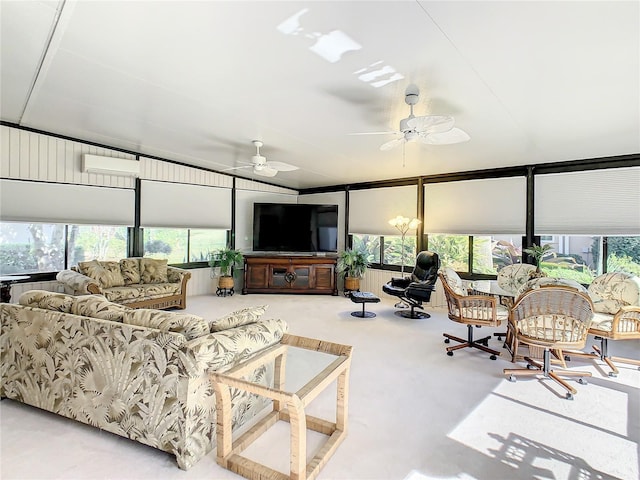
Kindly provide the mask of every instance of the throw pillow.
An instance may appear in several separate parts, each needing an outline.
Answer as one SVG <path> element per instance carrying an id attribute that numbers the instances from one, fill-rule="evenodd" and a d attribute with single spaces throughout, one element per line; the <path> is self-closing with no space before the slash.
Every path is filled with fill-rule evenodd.
<path id="1" fill-rule="evenodd" d="M 189 341 L 209 333 L 208 325 L 204 319 L 198 316 L 190 314 L 171 312 L 149 309 L 130 309 L 124 314 L 123 323 L 142 327 L 153 328 L 167 332 L 173 332 L 183 334 Z"/>
<path id="2" fill-rule="evenodd" d="M 165 283 L 168 281 L 167 268 L 167 260 L 165 259 L 161 260 L 157 259 L 142 258 L 140 261 L 140 269 L 141 283 L 149 284 L 160 283 Z"/>
<path id="3" fill-rule="evenodd" d="M 98 263 L 107 271 L 106 280 L 105 280 L 107 284 L 101 286 L 104 288 L 117 287 L 125 285 L 123 276 L 121 272 L 120 263 L 116 261 L 99 261 Z"/>
<path id="4" fill-rule="evenodd" d="M 41 290 L 31 290 L 23 293 L 19 298 L 18 302 L 20 305 L 50 310 L 58 311 L 66 313 L 71 313 L 71 309 L 75 299 L 75 297 L 61 293 L 52 292 Z"/>
<path id="5" fill-rule="evenodd" d="M 141 279 L 140 275 L 139 260 L 138 258 L 128 258 L 119 260 L 121 272 L 124 280 L 124 285 L 140 284 Z"/>
<path id="6" fill-rule="evenodd" d="M 257 322 L 262 314 L 263 315 L 268 307 L 268 305 L 262 305 L 260 306 L 250 307 L 239 310 L 224 316 L 220 318 L 209 322 L 209 328 L 212 333 L 221 331 L 240 326 Z"/>
<path id="7" fill-rule="evenodd" d="M 130 309 L 122 305 L 110 302 L 103 295 L 85 295 L 76 297 L 71 309 L 71 313 L 82 316 L 90 317 L 119 322 L 123 321 L 124 313 Z"/>
<path id="8" fill-rule="evenodd" d="M 84 262 L 79 262 L 78 265 L 80 272 L 81 273 L 97 281 L 102 288 L 107 288 L 110 286 L 111 278 L 109 271 L 96 260 Z"/>

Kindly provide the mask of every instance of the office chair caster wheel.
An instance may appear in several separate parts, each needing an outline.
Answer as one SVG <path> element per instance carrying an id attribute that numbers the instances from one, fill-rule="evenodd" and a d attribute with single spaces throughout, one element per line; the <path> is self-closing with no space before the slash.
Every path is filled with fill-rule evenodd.
<path id="1" fill-rule="evenodd" d="M 568 400 L 573 400 L 574 398 L 572 394 L 571 393 L 567 393 L 565 398 Z"/>
<path id="2" fill-rule="evenodd" d="M 501 336 L 497 336 L 497 340 L 500 341 L 502 341 L 502 337 Z"/>
<path id="3" fill-rule="evenodd" d="M 452 351 L 448 351 L 447 354 L 449 356 L 453 356 L 453 352 Z"/>
<path id="4" fill-rule="evenodd" d="M 572 359 L 567 355 L 565 355 L 564 358 L 565 361 L 569 361 Z"/>
<path id="5" fill-rule="evenodd" d="M 608 375 L 609 377 L 613 377 L 613 378 L 617 377 L 617 374 L 614 372 L 609 372 Z M 639 368 L 640 370 L 640 367 Z"/>
<path id="6" fill-rule="evenodd" d="M 488 347 L 488 339 L 483 341 L 480 343 L 486 347 Z"/>
<path id="7" fill-rule="evenodd" d="M 515 383 L 516 381 L 516 377 L 513 375 L 511 375 L 508 377 L 508 381 Z"/>
<path id="8" fill-rule="evenodd" d="M 496 358 L 496 355 L 491 355 L 490 358 L 492 360 L 496 360 L 497 356 Z"/>
<path id="9" fill-rule="evenodd" d="M 450 344 L 450 339 L 448 338 L 447 337 L 444 341 L 444 343 L 448 344 L 449 342 Z"/>
<path id="10" fill-rule="evenodd" d="M 529 364 L 527 364 L 526 368 L 530 370 L 532 370 L 536 368 L 533 365 Z"/>
<path id="11" fill-rule="evenodd" d="M 578 381 L 581 385 L 586 385 L 588 383 L 586 379 L 584 378 L 579 378 Z"/>

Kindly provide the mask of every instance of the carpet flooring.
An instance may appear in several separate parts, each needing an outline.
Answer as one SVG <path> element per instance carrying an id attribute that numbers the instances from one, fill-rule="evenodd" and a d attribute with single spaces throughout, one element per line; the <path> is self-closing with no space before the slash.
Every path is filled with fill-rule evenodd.
<path id="1" fill-rule="evenodd" d="M 570 380 L 578 391 L 573 400 L 565 400 L 563 390 L 550 380 L 524 379 L 509 383 L 501 369 L 513 366 L 497 338 L 488 344 L 504 353 L 495 362 L 480 350 L 460 349 L 451 358 L 445 354 L 442 332 L 466 337 L 466 327 L 448 320 L 443 310 L 430 310 L 431 319 L 409 320 L 394 315 L 394 299 L 383 299 L 381 303 L 367 305 L 367 310 L 377 313 L 375 318 L 356 318 L 349 314 L 362 308 L 343 297 L 295 295 L 235 295 L 231 297 L 201 296 L 189 297 L 187 311 L 212 319 L 246 306 L 268 304 L 267 317 L 287 320 L 290 333 L 354 346 L 350 383 L 348 436 L 320 473 L 319 479 L 369 480 L 495 479 L 615 479 L 634 480 L 639 478 L 640 398 L 640 370 L 620 363 L 620 376 L 610 379 L 599 363 L 574 359 L 569 368 L 593 372 L 586 386 Z M 7 399 L 0 403 L 0 475 L 2 479 L 235 479 L 242 478 L 216 465 L 214 451 L 186 472 L 179 469 L 171 455 L 120 437 Z M 249 457 L 288 473 L 289 425 L 280 421 L 244 453 Z M 324 354 L 292 351 L 287 362 L 287 387 L 294 389 L 329 362 Z M 335 385 L 331 386 L 311 404 L 307 412 L 330 420 L 335 413 Z M 640 342 L 610 342 L 615 355 L 640 358 Z M 320 447 L 324 436 L 312 432 L 308 435 L 309 457 Z M 501 329 L 476 329 L 477 335 L 488 335 Z"/>

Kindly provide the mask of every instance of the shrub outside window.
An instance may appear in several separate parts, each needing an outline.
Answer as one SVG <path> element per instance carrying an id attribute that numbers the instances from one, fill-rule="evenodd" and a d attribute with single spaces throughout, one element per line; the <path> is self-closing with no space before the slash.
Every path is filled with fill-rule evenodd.
<path id="1" fill-rule="evenodd" d="M 607 245 L 607 253 L 606 264 L 608 272 L 625 272 L 640 277 L 640 236 L 611 236 L 606 237 Z"/>
<path id="2" fill-rule="evenodd" d="M 495 275 L 505 266 L 522 262 L 522 235 L 501 235 L 497 236 L 473 236 L 473 273 L 490 274 Z"/>
<path id="3" fill-rule="evenodd" d="M 162 259 L 167 259 L 169 264 L 182 264 L 192 262 L 201 262 L 208 261 L 210 252 L 226 247 L 227 241 L 227 231 L 215 229 L 184 229 L 162 228 L 144 228 L 144 256 L 149 258 Z"/>
<path id="4" fill-rule="evenodd" d="M 544 245 L 548 244 L 553 248 L 552 255 L 543 259 L 541 263 L 541 270 L 550 277 L 571 279 L 583 284 L 588 284 L 603 271 L 601 256 L 602 236 L 584 236 L 554 235 L 552 236 L 541 236 L 540 244 Z"/>
<path id="5" fill-rule="evenodd" d="M 416 251 L 416 236 L 406 236 L 404 242 L 404 258 L 402 255 L 403 251 L 402 244 L 402 236 L 383 236 L 384 246 L 384 264 L 401 266 L 404 260 L 405 266 L 411 266 L 415 265 Z"/>
<path id="6" fill-rule="evenodd" d="M 2 222 L 0 226 L 0 274 L 23 274 L 52 272 L 64 269 L 65 263 L 65 224 L 24 223 Z"/>
<path id="7" fill-rule="evenodd" d="M 439 255 L 440 262 L 442 267 L 449 267 L 459 272 L 469 272 L 469 236 L 465 235 L 428 234 L 428 250 L 435 252 Z"/>
<path id="8" fill-rule="evenodd" d="M 69 225 L 68 230 L 68 265 L 76 265 L 78 262 L 91 260 L 95 259 L 100 260 L 118 260 L 127 257 L 127 227 L 117 226 L 106 226 L 96 225 L 92 226 L 84 225 Z"/>
<path id="9" fill-rule="evenodd" d="M 210 230 L 190 229 L 189 242 L 189 252 L 190 262 L 194 262 L 209 261 L 209 253 L 226 247 L 227 241 L 227 230 Z"/>
<path id="10" fill-rule="evenodd" d="M 352 248 L 356 251 L 366 253 L 367 261 L 371 264 L 381 264 L 380 251 L 380 236 L 368 235 L 352 234 Z"/>

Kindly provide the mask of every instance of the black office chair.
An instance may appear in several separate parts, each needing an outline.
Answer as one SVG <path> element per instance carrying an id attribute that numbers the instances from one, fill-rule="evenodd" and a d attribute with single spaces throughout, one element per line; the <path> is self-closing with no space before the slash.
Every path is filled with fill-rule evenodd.
<path id="1" fill-rule="evenodd" d="M 384 292 L 390 295 L 398 297 L 401 301 L 410 307 L 410 311 L 400 310 L 395 312 L 396 315 L 406 318 L 418 319 L 431 317 L 428 313 L 415 311 L 416 308 L 423 309 L 422 303 L 430 300 L 431 293 L 434 291 L 436 282 L 438 278 L 437 274 L 440 266 L 439 255 L 430 251 L 422 251 L 417 255 L 415 267 L 410 277 L 406 278 L 393 278 L 386 284 L 382 288 Z"/>

